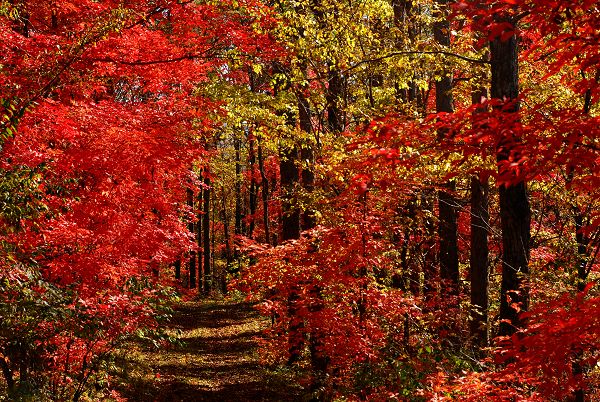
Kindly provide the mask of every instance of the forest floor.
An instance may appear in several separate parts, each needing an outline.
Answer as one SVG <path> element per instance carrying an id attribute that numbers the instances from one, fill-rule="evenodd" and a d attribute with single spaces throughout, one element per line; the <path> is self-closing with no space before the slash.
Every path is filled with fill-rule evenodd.
<path id="1" fill-rule="evenodd" d="M 223 300 L 197 301 L 178 304 L 166 330 L 180 341 L 166 349 L 158 349 L 149 345 L 133 344 L 124 351 L 119 365 L 126 385 L 120 392 L 131 401 L 149 402 L 202 401 L 236 402 L 253 401 L 304 401 L 303 388 L 295 381 L 292 373 L 279 369 L 271 369 L 260 364 L 257 352 L 257 337 L 270 322 L 259 315 L 248 303 Z"/>

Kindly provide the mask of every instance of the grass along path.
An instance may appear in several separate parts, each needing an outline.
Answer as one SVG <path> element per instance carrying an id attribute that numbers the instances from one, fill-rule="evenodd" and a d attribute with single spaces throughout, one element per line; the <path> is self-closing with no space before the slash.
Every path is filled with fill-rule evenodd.
<path id="1" fill-rule="evenodd" d="M 303 401 L 302 388 L 288 375 L 280 371 L 272 371 L 259 364 L 255 338 L 270 322 L 259 316 L 249 304 L 229 301 L 203 301 L 184 303 L 178 306 L 168 327 L 183 343 L 160 351 L 147 346 L 135 345 L 126 351 L 123 363 L 123 373 L 129 386 L 123 393 L 130 401 L 150 402 L 183 401 L 217 401 L 221 402 L 268 401 Z"/>

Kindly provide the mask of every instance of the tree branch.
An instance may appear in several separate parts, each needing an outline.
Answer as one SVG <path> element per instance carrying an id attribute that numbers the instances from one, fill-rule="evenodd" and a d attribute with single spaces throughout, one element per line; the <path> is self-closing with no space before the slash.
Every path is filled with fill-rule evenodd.
<path id="1" fill-rule="evenodd" d="M 355 69 L 361 65 L 374 62 L 382 61 L 386 59 L 398 56 L 409 55 L 443 55 L 460 59 L 461 60 L 479 64 L 489 64 L 490 62 L 484 59 L 478 59 L 472 58 L 454 53 L 447 51 L 397 51 L 399 52 L 394 52 L 375 58 L 362 60 L 358 62 L 350 67 L 341 72 L 344 73 Z"/>

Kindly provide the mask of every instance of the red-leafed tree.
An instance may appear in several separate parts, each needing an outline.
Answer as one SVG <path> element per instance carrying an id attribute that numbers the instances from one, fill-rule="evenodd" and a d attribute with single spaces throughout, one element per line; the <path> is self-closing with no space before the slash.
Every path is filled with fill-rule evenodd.
<path id="1" fill-rule="evenodd" d="M 582 398 L 586 393 L 597 393 L 595 325 L 597 289 L 585 285 L 597 276 L 598 224 L 597 206 L 598 116 L 598 6 L 594 1 L 453 1 L 449 23 L 443 17 L 443 2 L 395 2 L 377 18 L 363 15 L 358 42 L 364 58 L 360 61 L 327 48 L 323 57 L 303 64 L 301 77 L 322 83 L 302 92 L 302 99 L 318 110 L 314 123 L 343 115 L 348 123 L 344 138 L 334 138 L 320 149 L 315 187 L 327 194 L 317 204 L 319 226 L 278 247 L 253 249 L 259 263 L 246 269 L 240 284 L 242 288 L 267 299 L 263 310 L 274 317 L 269 359 L 296 362 L 313 354 L 310 340 L 319 335 L 319 350 L 327 359 L 324 396 L 381 397 L 416 395 L 433 398 L 509 399 Z M 301 17 L 317 9 L 312 28 L 330 25 L 341 46 L 352 47 L 352 34 L 334 24 L 339 20 L 350 25 L 341 2 L 313 3 L 294 9 Z M 333 110 L 328 95 L 338 82 L 317 65 L 329 66 L 334 58 L 341 66 L 343 108 Z M 470 331 L 478 340 L 460 343 L 468 325 L 467 281 L 478 311 Z M 498 189 L 483 193 L 474 186 L 472 209 L 466 208 L 466 184 L 474 175 L 480 185 L 490 180 Z M 382 61 L 402 56 L 412 70 L 400 80 L 401 66 L 391 73 Z M 485 240 L 485 250 L 472 249 L 469 257 L 461 240 L 476 233 Z M 392 30 L 398 36 L 386 43 L 385 33 L 373 33 L 371 24 L 389 27 L 402 20 L 405 25 Z M 462 216 L 456 218 L 443 201 L 474 216 L 469 232 Z M 478 361 L 489 332 L 495 338 L 490 360 Z M 374 111 L 359 100 L 364 96 L 373 109 L 378 88 L 385 105 Z M 437 18 L 430 38 L 431 27 L 418 20 L 419 13 Z M 438 91 L 437 115 L 428 92 L 435 84 Z M 393 319 L 378 309 L 393 305 L 399 309 Z M 478 278 L 469 277 L 465 266 L 478 264 Z M 405 378 L 408 371 L 420 375 L 418 386 Z M 437 238 L 431 229 L 438 215 L 441 230 Z M 488 280 L 488 266 L 497 261 L 496 274 Z M 499 295 L 488 305 L 488 286 Z M 295 43 L 303 43 L 305 31 L 299 28 Z M 441 193 L 438 203 L 431 197 L 437 189 Z M 454 251 L 458 253 L 458 278 L 455 268 Z M 459 290 L 452 306 L 452 286 Z M 298 162 L 293 176 L 306 167 Z M 328 31 L 313 36 L 319 40 L 328 35 Z M 461 356 L 472 353 L 468 364 Z M 374 51 L 368 46 L 373 43 L 381 47 Z M 289 308 L 290 295 L 296 308 Z M 468 365 L 467 375 L 458 374 Z M 368 88 L 360 93 L 360 82 Z M 445 287 L 439 279 L 450 279 Z M 314 383 L 320 373 L 312 372 Z M 587 329 L 577 334 L 576 326 Z"/>
<path id="2" fill-rule="evenodd" d="M 276 51 L 267 34 L 255 31 L 274 22 L 260 3 L 244 2 L 244 11 L 231 11 L 227 2 L 216 5 L 174 1 L 101 1 L 39 1 L 0 3 L 1 183 L 3 202 L 0 217 L 2 249 L 0 267 L 1 288 L 0 364 L 9 395 L 32 393 L 34 398 L 79 399 L 88 389 L 89 379 L 99 371 L 102 358 L 125 336 L 156 325 L 156 301 L 162 291 L 156 282 L 160 271 L 195 246 L 182 218 L 188 211 L 184 205 L 186 189 L 198 190 L 198 183 L 189 170 L 203 156 L 203 147 L 213 127 L 208 115 L 219 108 L 218 104 L 196 95 L 194 90 L 222 67 L 222 60 L 233 51 L 242 60 L 261 50 L 261 57 L 269 58 L 269 51 Z"/>

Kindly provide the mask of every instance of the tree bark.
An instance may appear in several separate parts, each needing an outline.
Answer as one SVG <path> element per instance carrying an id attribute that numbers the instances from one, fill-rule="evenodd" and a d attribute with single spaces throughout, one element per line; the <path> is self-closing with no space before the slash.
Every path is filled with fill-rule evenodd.
<path id="1" fill-rule="evenodd" d="M 523 325 L 519 317 L 519 312 L 528 310 L 528 287 L 526 283 L 529 274 L 530 226 L 531 215 L 526 182 L 521 179 L 514 183 L 502 184 L 499 189 L 503 252 L 502 257 L 502 280 L 500 298 L 500 325 L 499 334 L 505 336 L 513 334 Z M 502 100 L 513 101 L 512 108 L 503 110 L 508 113 L 518 111 L 519 106 L 517 100 L 519 93 L 518 66 L 518 47 L 515 34 L 503 41 L 499 37 L 490 42 L 491 67 L 491 97 Z M 502 169 L 502 162 L 508 160 L 515 146 L 519 139 L 510 134 L 503 134 L 498 146 L 497 155 L 499 170 Z M 496 22 L 508 22 L 512 29 L 516 29 L 514 21 L 498 18 Z"/>
<path id="2" fill-rule="evenodd" d="M 200 192 L 199 190 L 197 201 L 198 205 L 197 221 L 196 242 L 198 249 L 198 265 L 197 269 L 198 273 L 198 290 L 201 291 L 204 286 L 204 281 L 203 256 L 203 244 L 202 229 L 203 221 L 205 218 L 203 208 L 203 198 L 204 190 L 201 186 Z"/>
<path id="3" fill-rule="evenodd" d="M 203 256 L 204 279 L 203 282 L 203 293 L 207 294 L 212 290 L 213 276 L 211 266 L 211 256 L 210 215 L 211 181 L 209 175 L 209 171 L 205 173 L 204 183 L 205 187 L 203 190 L 203 219 L 202 224 Z"/>
<path id="4" fill-rule="evenodd" d="M 265 236 L 265 243 L 271 244 L 270 228 L 269 219 L 269 207 L 268 203 L 269 197 L 269 182 L 265 172 L 264 165 L 263 155 L 261 142 L 259 136 L 258 141 L 258 161 L 259 169 L 261 177 L 261 191 L 263 207 L 263 224 Z"/>
<path id="5" fill-rule="evenodd" d="M 230 234 L 229 225 L 229 218 L 227 212 L 227 205 L 226 200 L 225 189 L 223 186 L 222 191 L 222 218 L 224 234 L 225 246 L 225 254 L 226 264 L 221 277 L 221 290 L 222 294 L 227 294 L 227 289 L 226 276 L 232 261 L 232 250 Z"/>
<path id="6" fill-rule="evenodd" d="M 487 328 L 488 316 L 489 294 L 489 254 L 488 250 L 489 204 L 489 182 L 487 178 L 485 179 L 473 176 L 471 179 L 471 215 L 470 225 L 471 229 L 470 252 L 470 270 L 471 292 L 472 320 L 470 324 L 470 331 L 475 343 L 481 346 L 487 345 L 488 341 L 488 332 Z"/>
<path id="7" fill-rule="evenodd" d="M 188 262 L 189 274 L 189 288 L 191 289 L 196 287 L 196 251 L 191 249 Z M 193 213 L 194 207 L 194 194 L 192 190 L 188 188 L 187 193 L 187 203 Z M 188 224 L 188 229 L 190 233 L 194 234 L 195 226 L 190 216 Z"/>
<path id="8" fill-rule="evenodd" d="M 258 196 L 257 194 L 258 188 L 256 181 L 255 175 L 256 155 L 255 157 L 254 143 L 255 143 L 253 134 L 249 130 L 248 134 L 249 156 L 249 167 L 251 175 L 250 178 L 251 181 L 250 185 L 249 204 L 250 212 L 249 210 L 250 220 L 248 226 L 248 238 L 252 239 L 255 225 L 255 222 L 254 222 L 257 204 L 257 200 Z"/>
<path id="9" fill-rule="evenodd" d="M 421 196 L 421 208 L 424 214 L 423 233 L 424 240 L 422 244 L 423 262 L 423 295 L 426 301 L 432 300 L 437 293 L 437 287 L 439 280 L 439 274 L 436 265 L 435 242 L 433 238 L 435 231 L 435 224 L 433 220 L 434 209 L 433 200 L 434 196 L 431 189 L 425 189 Z"/>
<path id="10" fill-rule="evenodd" d="M 181 275 L 181 260 L 178 258 L 174 263 L 174 271 L 175 279 L 180 279 Z"/>
<path id="11" fill-rule="evenodd" d="M 280 166 L 280 170 L 282 197 L 282 241 L 300 238 L 300 212 L 294 203 L 295 188 L 299 180 L 298 170 L 296 164 L 298 157 L 298 153 L 297 149 L 294 145 L 292 148 L 281 151 Z"/>
<path id="12" fill-rule="evenodd" d="M 299 183 L 299 173 L 297 165 L 298 157 L 298 149 L 295 144 L 287 147 L 280 150 L 280 179 L 282 198 L 282 241 L 300 238 L 301 227 L 300 222 L 300 212 L 295 204 L 296 188 Z M 287 113 L 286 118 L 288 126 L 295 127 L 295 119 L 291 114 Z"/>
<path id="13" fill-rule="evenodd" d="M 438 211 L 439 225 L 438 229 L 441 290 L 441 295 L 457 295 L 459 283 L 458 244 L 457 211 L 457 201 L 453 194 L 455 187 L 455 182 L 446 182 L 445 187 L 449 190 L 439 190 L 438 195 L 439 206 Z M 452 91 L 452 72 L 445 70 L 435 84 L 436 112 L 454 113 Z M 436 21 L 433 28 L 435 41 L 445 49 L 449 49 L 451 44 L 450 31 L 450 26 L 447 16 L 447 0 L 436 0 L 439 9 Z M 446 130 L 438 130 L 438 139 L 443 140 L 446 136 Z M 456 299 L 452 304 L 457 304 Z"/>
<path id="14" fill-rule="evenodd" d="M 239 138 L 236 137 L 234 140 L 235 158 L 235 193 L 235 235 L 241 235 L 244 233 L 243 228 L 242 204 L 241 185 L 241 147 Z"/>
<path id="15" fill-rule="evenodd" d="M 329 66 L 328 77 L 328 87 L 326 95 L 327 107 L 327 122 L 329 131 L 335 133 L 341 133 L 344 129 L 344 125 L 343 114 L 340 103 L 343 98 L 344 90 L 344 78 L 336 66 Z"/>
<path id="16" fill-rule="evenodd" d="M 302 161 L 302 167 L 301 180 L 304 191 L 309 195 L 314 191 L 314 182 L 315 178 L 313 170 L 314 158 L 313 143 L 310 141 L 306 141 L 301 148 L 300 156 Z M 301 94 L 297 94 L 298 99 L 299 121 L 300 129 L 309 135 L 312 133 L 311 112 L 308 100 Z M 301 224 L 302 230 L 310 230 L 316 226 L 316 222 L 313 209 L 308 208 L 303 211 Z"/>

